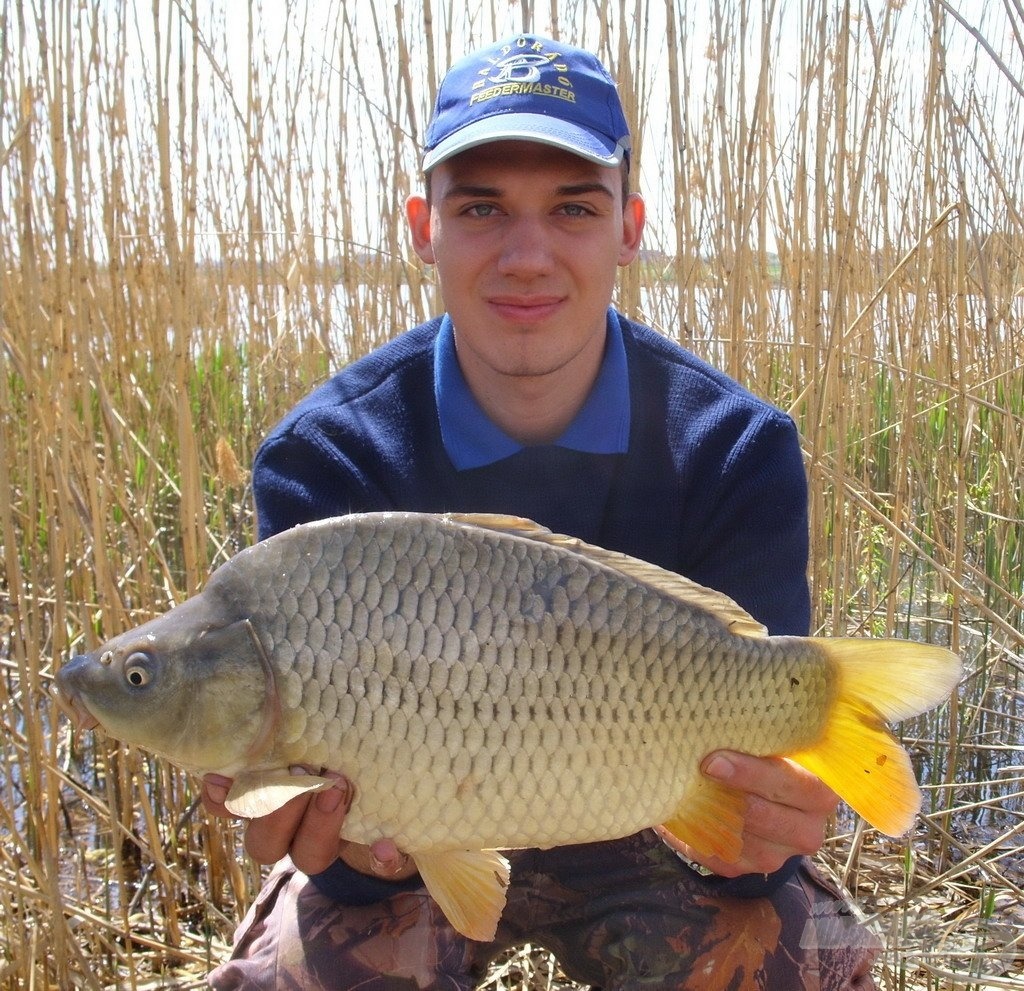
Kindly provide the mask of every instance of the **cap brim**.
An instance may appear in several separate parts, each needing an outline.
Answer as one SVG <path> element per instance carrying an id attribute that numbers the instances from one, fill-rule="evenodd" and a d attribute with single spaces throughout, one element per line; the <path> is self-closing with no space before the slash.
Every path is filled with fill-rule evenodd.
<path id="1" fill-rule="evenodd" d="M 492 142 L 507 140 L 520 140 L 536 142 L 563 149 L 599 165 L 614 167 L 620 165 L 626 157 L 628 137 L 617 143 L 600 138 L 592 132 L 560 119 L 538 114 L 505 113 L 479 120 L 457 131 L 426 152 L 422 161 L 422 169 L 426 173 L 440 163 L 468 149 Z"/>

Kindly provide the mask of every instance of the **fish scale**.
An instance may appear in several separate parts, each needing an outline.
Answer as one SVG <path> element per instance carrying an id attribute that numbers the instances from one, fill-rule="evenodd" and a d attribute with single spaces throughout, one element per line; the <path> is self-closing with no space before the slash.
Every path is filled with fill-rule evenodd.
<path id="1" fill-rule="evenodd" d="M 735 860 L 741 849 L 745 797 L 700 776 L 700 759 L 716 748 L 789 756 L 820 776 L 869 819 L 892 833 L 907 830 L 921 801 L 908 759 L 882 723 L 931 708 L 954 688 L 960 667 L 944 648 L 890 641 L 772 637 L 727 597 L 651 565 L 547 531 L 526 519 L 391 513 L 343 517 L 300 526 L 242 551 L 213 574 L 201 595 L 61 669 L 57 689 L 79 719 L 200 773 L 215 772 L 235 778 L 227 804 L 240 815 L 264 815 L 295 795 L 331 784 L 319 769 L 342 771 L 356 787 L 342 835 L 361 844 L 388 837 L 413 856 L 428 889 L 457 928 L 476 939 L 491 938 L 503 903 L 508 864 L 494 850 L 606 840 L 659 823 L 698 851 Z M 311 770 L 306 776 L 287 773 L 298 764 Z"/>

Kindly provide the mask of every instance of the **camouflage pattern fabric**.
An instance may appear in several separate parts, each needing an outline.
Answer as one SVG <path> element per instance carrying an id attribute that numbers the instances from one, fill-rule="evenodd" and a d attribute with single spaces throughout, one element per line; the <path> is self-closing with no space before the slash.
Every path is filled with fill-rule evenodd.
<path id="1" fill-rule="evenodd" d="M 870 968 L 881 947 L 877 938 L 859 923 L 840 891 L 805 860 L 793 876 L 766 898 L 725 897 L 688 867 L 649 830 L 617 841 L 511 853 L 512 883 L 495 942 L 473 943 L 453 930 L 424 890 L 403 892 L 375 905 L 348 908 L 324 896 L 286 860 L 275 868 L 236 935 L 233 956 L 210 975 L 210 987 L 218 991 L 344 991 L 349 988 L 364 991 L 468 991 L 485 977 L 489 963 L 506 948 L 529 941 L 550 949 L 571 979 L 604 991 L 643 989 L 826 991 L 874 989 Z"/>

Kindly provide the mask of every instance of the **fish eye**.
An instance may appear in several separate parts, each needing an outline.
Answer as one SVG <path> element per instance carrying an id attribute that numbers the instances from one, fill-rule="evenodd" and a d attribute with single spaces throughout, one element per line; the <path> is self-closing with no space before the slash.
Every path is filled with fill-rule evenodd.
<path id="1" fill-rule="evenodd" d="M 125 662 L 124 669 L 124 678 L 132 688 L 144 688 L 150 681 L 152 676 L 150 669 L 151 658 L 146 652 L 137 651 L 129 655 Z"/>

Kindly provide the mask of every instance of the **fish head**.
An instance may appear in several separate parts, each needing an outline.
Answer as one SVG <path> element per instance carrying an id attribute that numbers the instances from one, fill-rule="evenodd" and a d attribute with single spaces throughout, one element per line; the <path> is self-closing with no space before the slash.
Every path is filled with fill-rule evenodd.
<path id="1" fill-rule="evenodd" d="M 258 637 L 247 619 L 224 620 L 208 614 L 199 596 L 138 628 L 119 635 L 93 652 L 74 657 L 56 674 L 56 698 L 81 731 L 100 727 L 107 736 L 147 749 L 190 771 L 233 774 L 244 768 L 263 751 L 271 739 L 277 716 L 277 701 L 272 670 Z"/>

